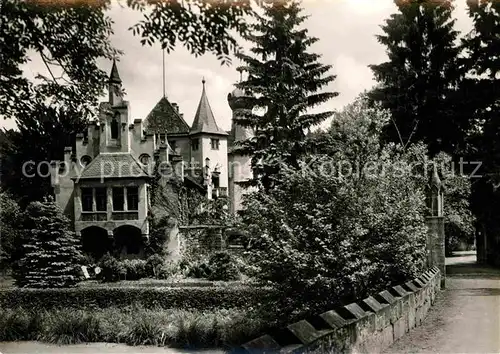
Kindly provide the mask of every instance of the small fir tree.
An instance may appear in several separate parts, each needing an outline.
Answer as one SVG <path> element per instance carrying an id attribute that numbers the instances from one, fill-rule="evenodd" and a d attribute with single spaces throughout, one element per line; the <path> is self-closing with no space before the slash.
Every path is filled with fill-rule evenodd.
<path id="1" fill-rule="evenodd" d="M 320 55 L 308 52 L 309 47 L 319 39 L 308 36 L 308 30 L 299 27 L 307 17 L 300 14 L 302 10 L 298 2 L 293 0 L 275 1 L 260 1 L 264 15 L 257 15 L 257 22 L 254 26 L 252 35 L 246 37 L 253 45 L 251 56 L 241 53 L 236 56 L 244 63 L 238 70 L 246 72 L 249 76 L 236 86 L 247 94 L 240 98 L 246 107 L 261 108 L 265 113 L 261 115 L 248 110 L 242 117 L 235 119 L 236 124 L 256 130 L 256 137 L 247 139 L 237 144 L 237 152 L 252 156 L 251 163 L 254 177 L 249 184 L 254 185 L 261 183 L 266 190 L 272 187 L 279 172 L 281 163 L 298 168 L 298 160 L 307 150 L 307 130 L 319 124 L 332 115 L 333 112 L 313 113 L 309 110 L 338 95 L 334 92 L 319 92 L 327 85 L 334 80 L 335 76 L 327 74 L 331 67 L 318 62 Z"/>
<path id="2" fill-rule="evenodd" d="M 82 256 L 79 243 L 74 233 L 69 228 L 70 223 L 53 200 L 47 199 L 43 202 L 31 202 L 26 209 L 24 234 L 23 255 L 14 273 L 16 284 L 21 287 L 34 287 L 38 288 L 57 287 L 70 287 L 75 285 L 78 280 L 78 264 Z"/>

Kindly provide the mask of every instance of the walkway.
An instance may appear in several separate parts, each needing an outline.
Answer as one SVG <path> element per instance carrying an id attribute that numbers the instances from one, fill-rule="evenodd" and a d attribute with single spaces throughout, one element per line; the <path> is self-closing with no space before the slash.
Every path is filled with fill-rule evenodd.
<path id="1" fill-rule="evenodd" d="M 447 272 L 446 290 L 442 292 L 421 327 L 416 328 L 388 349 L 385 353 L 500 353 L 500 270 L 480 266 L 476 264 L 476 257 L 474 253 L 465 252 L 457 257 L 446 258 Z"/>

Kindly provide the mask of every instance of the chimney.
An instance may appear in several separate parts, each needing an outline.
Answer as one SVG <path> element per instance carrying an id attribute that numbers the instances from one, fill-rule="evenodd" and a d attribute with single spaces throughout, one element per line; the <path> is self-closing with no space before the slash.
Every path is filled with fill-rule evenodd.
<path id="1" fill-rule="evenodd" d="M 139 140 L 144 140 L 145 136 L 144 137 L 143 127 L 143 123 L 142 119 L 135 119 L 133 125 L 134 123 L 134 133 L 141 139 Z"/>
<path id="2" fill-rule="evenodd" d="M 179 108 L 177 103 L 172 103 L 172 105 L 176 113 L 179 113 Z"/>

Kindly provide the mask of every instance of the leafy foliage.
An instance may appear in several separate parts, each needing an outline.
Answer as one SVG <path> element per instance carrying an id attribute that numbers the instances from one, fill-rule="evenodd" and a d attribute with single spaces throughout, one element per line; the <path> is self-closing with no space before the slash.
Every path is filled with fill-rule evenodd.
<path id="1" fill-rule="evenodd" d="M 220 1 L 211 1 L 191 0 L 160 2 L 152 0 L 127 0 L 127 4 L 133 9 L 137 9 L 144 13 L 144 19 L 130 28 L 135 35 L 140 35 L 142 44 L 152 45 L 157 41 L 169 52 L 173 50 L 177 42 L 182 43 L 193 55 L 198 56 L 210 52 L 215 53 L 222 63 L 231 63 L 230 53 L 240 48 L 234 33 L 247 34 L 248 26 L 244 16 L 253 14 L 250 0 L 241 0 L 228 2 Z"/>
<path id="2" fill-rule="evenodd" d="M 210 270 L 210 274 L 208 275 L 208 279 L 213 280 L 221 280 L 225 281 L 234 280 L 239 280 L 239 275 L 238 268 L 236 264 L 236 260 L 229 253 L 225 252 L 218 252 L 213 254 L 210 258 L 208 266 Z"/>
<path id="3" fill-rule="evenodd" d="M 299 27 L 307 17 L 301 15 L 301 9 L 297 1 L 290 0 L 286 1 L 261 1 L 263 15 L 257 15 L 257 22 L 252 28 L 252 33 L 244 37 L 253 44 L 252 55 L 240 53 L 236 56 L 245 64 L 238 69 L 247 72 L 249 77 L 236 85 L 246 94 L 238 99 L 247 110 L 242 116 L 235 119 L 235 123 L 255 130 L 255 136 L 238 143 L 236 149 L 240 154 L 252 155 L 252 166 L 254 177 L 250 184 L 262 183 L 265 189 L 273 185 L 273 176 L 277 175 L 281 162 L 298 168 L 299 157 L 306 151 L 306 130 L 320 123 L 332 115 L 332 112 L 310 113 L 310 109 L 335 97 L 337 93 L 319 91 L 334 80 L 336 76 L 326 75 L 332 67 L 318 62 L 320 55 L 308 52 L 308 48 L 319 39 L 308 36 L 308 31 Z M 249 110 L 253 108 L 259 108 L 266 111 L 261 115 Z"/>
<path id="4" fill-rule="evenodd" d="M 17 202 L 7 192 L 0 191 L 0 270 L 7 268 L 10 268 L 11 262 L 16 261 L 17 256 L 16 251 L 21 238 L 20 225 L 22 214 Z"/>
<path id="5" fill-rule="evenodd" d="M 72 287 L 79 281 L 78 270 L 78 265 L 82 257 L 78 240 L 69 228 L 70 222 L 52 200 L 47 200 L 43 202 L 32 202 L 27 208 L 24 222 L 23 255 L 15 269 L 14 276 L 17 285 L 21 287 L 34 287 L 38 288 L 55 287 Z"/>
<path id="6" fill-rule="evenodd" d="M 444 206 L 445 228 L 446 254 L 450 255 L 453 251 L 457 250 L 460 244 L 469 245 L 473 245 L 475 226 L 474 228 L 475 218 L 470 208 L 471 182 L 469 177 L 463 174 L 458 173 L 458 169 L 454 169 L 451 156 L 444 153 L 440 153 L 433 159 L 433 164 L 429 165 L 429 175 L 431 172 L 430 168 L 436 167 L 441 175 L 445 195 Z"/>
<path id="7" fill-rule="evenodd" d="M 360 99 L 338 116 L 332 125 L 329 138 L 331 150 L 304 162 L 301 170 L 288 169 L 282 171 L 282 184 L 268 193 L 254 192 L 245 200 L 246 210 L 242 215 L 248 235 L 254 235 L 252 240 L 251 261 L 260 268 L 257 278 L 273 286 L 277 295 L 263 311 L 288 320 L 296 316 L 317 313 L 331 308 L 345 301 L 352 301 L 414 276 L 424 268 L 426 231 L 424 216 L 424 182 L 411 174 L 411 163 L 418 162 L 425 151 L 421 146 L 411 147 L 406 153 L 395 145 L 382 146 L 379 136 L 384 122 L 388 119 L 387 112 L 366 108 L 366 102 Z"/>

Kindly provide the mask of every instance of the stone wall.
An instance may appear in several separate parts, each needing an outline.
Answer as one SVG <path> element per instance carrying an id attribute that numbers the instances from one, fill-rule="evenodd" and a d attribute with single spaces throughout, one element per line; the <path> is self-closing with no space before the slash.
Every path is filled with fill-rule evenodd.
<path id="1" fill-rule="evenodd" d="M 418 278 L 399 286 L 396 286 L 357 302 L 326 312 L 308 320 L 303 320 L 292 324 L 271 336 L 265 335 L 244 344 L 241 349 L 245 352 L 257 353 L 294 352 L 319 353 L 379 353 L 388 347 L 394 342 L 423 322 L 429 309 L 434 302 L 440 289 L 441 275 L 438 267 L 434 267 Z"/>

